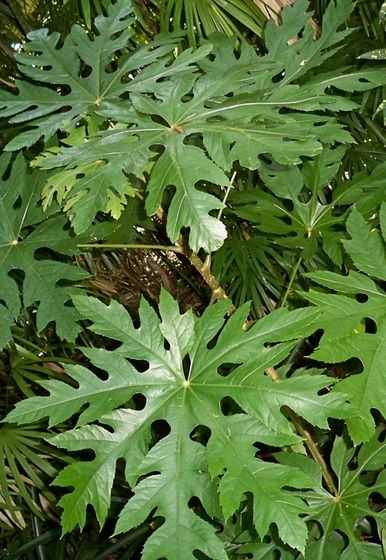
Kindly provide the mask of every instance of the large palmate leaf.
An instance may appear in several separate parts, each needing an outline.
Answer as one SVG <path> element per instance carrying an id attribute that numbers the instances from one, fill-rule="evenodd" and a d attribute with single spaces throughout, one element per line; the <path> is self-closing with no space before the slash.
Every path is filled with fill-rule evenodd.
<path id="1" fill-rule="evenodd" d="M 69 229 L 65 216 L 44 216 L 39 200 L 45 176 L 38 172 L 32 174 L 28 173 L 26 163 L 20 155 L 13 164 L 9 177 L 5 174 L 9 165 L 9 157 L 3 156 L 0 160 L 0 283 L 1 287 L 0 304 L 0 318 L 2 325 L 0 333 L 0 348 L 11 338 L 10 328 L 19 315 L 22 304 L 25 309 L 34 303 L 38 303 L 36 319 L 38 330 L 42 329 L 51 321 L 55 322 L 58 336 L 73 341 L 80 328 L 76 321 L 79 316 L 75 309 L 65 305 L 76 290 L 70 283 L 87 277 L 88 273 L 80 268 L 59 260 L 54 260 L 52 252 L 70 256 L 77 252 L 77 242 Z M 19 286 L 22 286 L 22 300 L 19 294 Z M 67 285 L 57 285 L 61 281 L 66 281 Z M 24 273 L 24 278 L 20 277 L 20 272 Z"/>
<path id="2" fill-rule="evenodd" d="M 336 188 L 333 192 L 333 199 L 335 205 L 346 207 L 355 205 L 356 209 L 367 218 L 374 214 L 378 209 L 381 203 L 386 201 L 386 189 L 384 179 L 386 167 L 386 163 L 381 163 L 371 168 L 371 173 L 369 173 L 370 166 L 366 171 L 355 173 L 351 180 L 346 180 L 339 182 Z"/>
<path id="3" fill-rule="evenodd" d="M 277 524 L 280 538 L 294 548 L 303 551 L 307 534 L 306 526 L 300 516 L 307 513 L 307 505 L 288 488 L 310 488 L 313 484 L 312 477 L 296 467 L 256 459 L 254 443 L 259 442 L 278 447 L 300 441 L 281 409 L 287 407 L 317 426 L 327 427 L 328 417 L 343 418 L 351 413 L 343 393 L 320 393 L 332 380 L 322 375 L 301 375 L 275 382 L 264 373 L 266 369 L 282 361 L 300 338 L 314 330 L 319 312 L 315 307 L 292 312 L 282 309 L 259 321 L 247 332 L 242 328 L 247 314 L 247 307 L 241 308 L 224 324 L 229 302 L 223 301 L 208 307 L 201 318 L 196 318 L 190 311 L 180 316 L 177 304 L 167 292 L 161 292 L 160 318 L 143 299 L 140 310 L 141 325 L 136 329 L 125 309 L 113 301 L 107 306 L 92 298 L 78 297 L 74 300 L 78 311 L 93 322 L 92 331 L 120 342 L 115 351 L 88 349 L 83 352 L 95 367 L 106 372 L 104 379 L 79 364 L 68 366 L 67 372 L 75 383 L 70 385 L 56 380 L 41 383 L 50 395 L 33 397 L 18 404 L 7 419 L 14 422 L 32 422 L 48 416 L 50 425 L 58 424 L 80 411 L 77 428 L 60 434 L 50 441 L 69 450 L 93 450 L 95 456 L 92 460 L 68 466 L 55 481 L 57 485 L 74 488 L 62 498 L 64 532 L 78 524 L 84 527 L 88 503 L 93 506 L 101 525 L 106 518 L 117 460 L 125 459 L 125 473 L 134 493 L 120 514 L 116 532 L 126 531 L 142 523 L 152 512 L 165 521 L 145 544 L 143 560 L 194 558 L 193 553 L 197 549 L 215 560 L 227 558 L 223 546 L 210 523 L 198 516 L 190 506 L 193 497 L 211 519 L 229 518 L 238 507 L 245 493 L 251 492 L 254 500 L 253 523 L 262 538 L 273 523 Z M 224 407 L 230 398 L 239 412 L 229 415 Z M 154 427 L 160 419 L 166 422 L 167 429 L 157 433 Z M 207 447 L 201 437 L 203 430 L 210 433 Z M 139 394 L 146 398 L 145 405 L 136 407 Z"/>
<path id="4" fill-rule="evenodd" d="M 332 194 L 332 202 L 325 199 L 332 187 L 330 183 L 335 179 L 346 148 L 342 147 L 332 149 L 326 149 L 312 161 L 307 161 L 301 166 L 284 167 L 266 166 L 260 170 L 260 178 L 271 192 L 264 192 L 259 187 L 248 192 L 234 193 L 230 200 L 235 204 L 234 212 L 239 216 L 252 222 L 258 230 L 271 237 L 274 242 L 284 247 L 298 249 L 303 258 L 309 258 L 316 252 L 320 243 L 325 253 L 337 264 L 341 264 L 342 258 L 341 238 L 345 220 L 346 208 L 339 208 L 338 202 Z"/>
<path id="5" fill-rule="evenodd" d="M 258 169 L 265 155 L 282 165 L 300 164 L 302 156 L 314 156 L 322 152 L 322 145 L 353 141 L 351 137 L 327 111 L 354 110 L 358 105 L 337 91 L 363 91 L 385 82 L 384 72 L 373 68 L 359 71 L 354 68 L 346 68 L 338 80 L 335 73 L 319 71 L 317 75 L 306 73 L 336 53 L 348 31 L 337 31 L 352 9 L 351 0 L 330 3 L 319 40 L 313 38 L 309 23 L 312 14 L 306 12 L 307 3 L 302 0 L 283 11 L 284 26 L 270 25 L 267 30 L 268 53 L 261 57 L 251 45 L 243 44 L 238 54 L 234 49 L 234 40 L 217 34 L 195 51 L 186 50 L 177 55 L 173 49 L 175 38 L 163 39 L 133 52 L 123 49 L 130 36 L 126 18 L 131 6 L 122 1 L 111 7 L 108 18 L 97 18 L 96 24 L 99 34 L 92 39 L 76 25 L 60 49 L 55 49 L 58 37 L 42 32 L 33 37 L 26 50 L 35 54 L 21 54 L 19 59 L 23 70 L 33 79 L 57 85 L 55 90 L 27 83 L 17 96 L 4 94 L 2 115 L 13 115 L 12 122 L 27 121 L 38 127 L 14 139 L 8 149 L 31 143 L 42 134 L 49 134 L 58 129 L 72 131 L 90 117 L 85 138 L 74 143 L 63 138 L 62 146 L 50 149 L 34 163 L 46 169 L 62 168 L 52 175 L 45 190 L 47 204 L 55 194 L 71 218 L 76 232 L 85 231 L 98 211 L 107 211 L 117 218 L 126 202 L 126 195 L 135 193 L 127 178 L 145 179 L 147 191 L 146 209 L 150 216 L 162 205 L 168 208 L 167 232 L 173 243 L 178 240 L 181 230 L 188 232 L 190 247 L 197 252 L 201 247 L 210 252 L 220 248 L 226 236 L 226 229 L 212 213 L 222 207 L 219 187 L 229 185 L 228 175 L 235 163 L 250 169 Z M 295 44 L 288 45 L 288 40 L 301 31 L 303 37 Z M 68 59 L 74 63 L 67 76 Z M 37 99 L 40 90 L 44 104 Z M 81 60 L 86 67 L 84 78 Z"/>
<path id="6" fill-rule="evenodd" d="M 309 70 L 319 66 L 329 57 L 333 55 L 343 47 L 341 41 L 351 33 L 351 29 L 339 29 L 347 20 L 353 8 L 351 2 L 341 2 L 337 0 L 330 2 L 324 13 L 322 31 L 318 41 L 314 40 L 315 31 L 311 23 L 310 15 L 307 10 L 309 4 L 308 0 L 296 0 L 294 9 L 284 9 L 282 13 L 282 19 L 285 32 L 282 34 L 272 19 L 267 23 L 265 35 L 266 46 L 270 52 L 269 58 L 287 72 L 282 83 L 290 83 L 293 79 L 305 74 Z M 289 49 L 287 43 L 296 38 L 296 48 Z M 302 27 L 301 37 L 296 37 L 299 31 Z"/>
<path id="7" fill-rule="evenodd" d="M 324 362 L 342 362 L 354 357 L 359 358 L 363 366 L 362 372 L 342 380 L 336 390 L 350 393 L 353 402 L 358 408 L 355 418 L 348 420 L 351 435 L 356 444 L 367 440 L 374 434 L 374 421 L 371 411 L 377 408 L 384 416 L 386 413 L 384 388 L 385 382 L 384 363 L 386 356 L 386 296 L 382 289 L 365 273 L 379 279 L 386 280 L 385 258 L 386 254 L 384 246 L 386 234 L 386 203 L 381 206 L 380 215 L 383 235 L 383 239 L 377 230 L 371 231 L 362 216 L 354 209 L 347 220 L 347 229 L 352 238 L 343 243 L 357 268 L 364 273 L 359 273 L 353 270 L 346 276 L 330 272 L 318 272 L 308 275 L 313 281 L 339 293 L 335 294 L 323 293 L 313 290 L 303 296 L 322 309 L 320 326 L 325 331 L 319 346 L 313 357 Z M 366 322 L 370 318 L 376 325 L 366 332 Z"/>
<path id="8" fill-rule="evenodd" d="M 372 518 L 376 520 L 379 534 L 385 526 L 386 520 L 386 512 L 371 508 L 371 496 L 377 494 L 384 499 L 386 484 L 384 467 L 386 452 L 386 442 L 379 440 L 379 433 L 368 443 L 364 444 L 358 453 L 348 447 L 343 438 L 336 438 L 331 455 L 331 465 L 338 480 L 337 489 L 337 495 L 333 496 L 321 487 L 307 500 L 310 506 L 312 519 L 317 520 L 323 528 L 323 537 L 307 547 L 305 556 L 306 560 L 333 560 L 341 558 L 347 560 L 361 560 L 368 557 L 380 560 L 384 558 L 381 545 L 363 542 L 359 538 L 357 526 L 365 517 L 368 521 Z M 333 535 L 337 530 L 348 539 L 348 545 L 341 557 L 338 542 L 334 551 L 330 551 Z"/>
<path id="9" fill-rule="evenodd" d="M 16 149 L 31 145 L 42 136 L 48 139 L 59 129 L 65 130 L 87 115 L 93 115 L 103 100 L 116 98 L 126 89 L 122 82 L 128 73 L 143 68 L 174 48 L 173 39 L 165 39 L 164 44 L 154 44 L 151 49 L 147 46 L 130 53 L 126 48 L 135 33 L 130 26 L 135 21 L 127 16 L 134 10 L 131 1 L 121 0 L 115 4 L 109 6 L 109 17 L 100 16 L 95 19 L 96 34 L 92 38 L 85 28 L 75 24 L 62 46 L 58 48 L 60 37 L 58 31 L 49 35 L 47 28 L 28 33 L 28 41 L 24 46 L 22 52 L 16 55 L 21 72 L 36 82 L 55 85 L 58 87 L 43 87 L 25 80 L 16 82 L 19 91 L 17 95 L 0 91 L 0 117 L 12 116 L 11 123 L 30 123 L 33 128 L 20 134 L 8 145 L 8 149 Z M 125 49 L 125 56 L 121 58 L 117 69 L 112 62 L 117 51 Z"/>

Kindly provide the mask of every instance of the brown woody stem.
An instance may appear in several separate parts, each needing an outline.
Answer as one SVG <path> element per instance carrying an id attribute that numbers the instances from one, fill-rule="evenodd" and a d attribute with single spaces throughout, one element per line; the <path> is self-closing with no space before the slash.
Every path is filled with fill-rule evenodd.
<path id="1" fill-rule="evenodd" d="M 323 478 L 327 488 L 330 493 L 335 496 L 339 493 L 326 464 L 316 444 L 308 430 L 306 429 L 302 420 L 296 413 L 287 407 L 286 408 L 286 412 L 290 418 L 298 434 L 304 438 L 306 447 L 312 457 L 321 468 Z M 277 371 L 272 366 L 266 370 L 266 374 L 271 378 L 274 383 L 280 382 L 280 377 Z"/>
<path id="2" fill-rule="evenodd" d="M 171 245 L 171 246 L 152 244 L 101 244 L 98 243 L 94 244 L 79 244 L 77 248 L 82 248 L 89 249 L 87 248 L 102 249 L 120 249 L 143 250 L 151 250 L 172 251 L 178 253 L 184 253 L 182 247 Z"/>
<path id="3" fill-rule="evenodd" d="M 210 271 L 210 268 L 200 259 L 196 253 L 191 252 L 187 251 L 187 252 L 184 251 L 185 256 L 186 256 L 197 271 L 199 272 L 206 283 L 212 290 L 212 296 L 214 300 L 228 299 L 228 296 L 215 277 Z M 232 304 L 228 313 L 231 314 L 236 310 L 236 307 Z"/>
<path id="4" fill-rule="evenodd" d="M 297 431 L 300 435 L 304 437 L 306 446 L 310 454 L 320 467 L 321 469 L 323 478 L 325 482 L 327 488 L 330 493 L 335 496 L 338 494 L 338 490 L 331 475 L 329 471 L 326 463 L 310 433 L 308 431 L 304 426 L 302 419 L 295 413 L 291 409 L 286 409 Z"/>

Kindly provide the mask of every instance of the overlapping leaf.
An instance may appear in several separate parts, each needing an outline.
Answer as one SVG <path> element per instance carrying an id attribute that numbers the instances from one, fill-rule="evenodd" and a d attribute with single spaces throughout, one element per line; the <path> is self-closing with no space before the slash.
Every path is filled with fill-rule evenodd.
<path id="1" fill-rule="evenodd" d="M 119 516 L 116 532 L 125 531 L 142 523 L 153 511 L 165 521 L 145 545 L 143 558 L 156 560 L 161 555 L 169 559 L 194 558 L 193 552 L 198 549 L 212 559 L 226 558 L 225 551 L 212 526 L 196 515 L 190 507 L 190 501 L 194 496 L 211 518 L 229 518 L 238 507 L 245 492 L 252 492 L 255 500 L 254 525 L 263 537 L 272 523 L 277 523 L 280 537 L 294 548 L 304 550 L 307 530 L 300 516 L 307 512 L 307 506 L 286 487 L 303 488 L 312 486 L 312 478 L 295 467 L 269 463 L 256 459 L 255 441 L 277 446 L 299 442 L 298 438 L 281 409 L 286 406 L 316 425 L 326 428 L 328 417 L 346 417 L 350 408 L 343 393 L 319 393 L 332 379 L 319 375 L 294 377 L 275 383 L 263 372 L 269 367 L 282 361 L 299 338 L 314 330 L 319 311 L 313 308 L 289 312 L 284 309 L 272 313 L 246 332 L 242 328 L 247 312 L 245 307 L 236 312 L 224 325 L 224 317 L 230 303 L 223 301 L 209 307 L 201 318 L 195 318 L 191 312 L 180 315 L 177 303 L 164 291 L 160 303 L 161 322 L 147 302 L 141 301 L 141 326 L 135 329 L 127 312 L 115 301 L 107 306 L 92 298 L 75 297 L 76 308 L 94 323 L 91 330 L 120 342 L 118 348 L 111 352 L 101 349 L 83 350 L 93 365 L 108 375 L 103 379 L 81 366 L 68 366 L 67 371 L 77 386 L 54 380 L 42 383 L 50 395 L 34 397 L 19 404 L 7 419 L 16 422 L 32 422 L 47 416 L 52 426 L 79 412 L 78 427 L 54 437 L 53 443 L 70 450 L 93 449 L 95 459 L 69 466 L 58 476 L 57 484 L 75 488 L 62 499 L 64 531 L 70 530 L 77 524 L 84 526 L 87 506 L 91 503 L 102 525 L 107 514 L 117 459 L 126 459 L 126 478 L 135 492 Z M 170 434 L 158 437 L 152 446 L 151 427 L 158 420 L 166 421 Z M 229 397 L 241 409 L 238 414 L 226 416 L 221 405 Z M 138 411 L 131 399 L 139 393 L 146 398 L 146 405 Z M 211 431 L 207 448 L 200 439 L 200 430 L 203 426 Z"/>
<path id="2" fill-rule="evenodd" d="M 18 317 L 22 304 L 25 309 L 34 303 L 38 304 L 36 320 L 38 329 L 42 329 L 51 321 L 55 321 L 58 335 L 68 340 L 74 340 L 79 328 L 76 320 L 79 316 L 74 308 L 65 305 L 76 289 L 68 285 L 58 286 L 59 281 L 76 281 L 86 278 L 89 274 L 80 268 L 44 255 L 40 255 L 38 251 L 49 250 L 65 255 L 73 255 L 77 250 L 76 241 L 68 228 L 65 216 L 44 216 L 39 200 L 45 176 L 38 172 L 31 174 L 27 172 L 26 163 L 21 155 L 13 164 L 10 176 L 5 175 L 10 159 L 4 155 L 0 161 L 0 275 L 1 295 L 0 314 L 2 325 L 0 340 L 0 348 L 11 338 L 10 328 Z M 24 274 L 24 279 L 17 278 L 21 270 Z M 22 285 L 22 300 L 19 294 L 19 285 Z"/>
<path id="3" fill-rule="evenodd" d="M 278 169 L 274 166 L 262 168 L 260 172 L 261 179 L 271 192 L 265 192 L 257 188 L 250 192 L 236 193 L 231 197 L 235 204 L 235 214 L 256 224 L 257 229 L 273 237 L 272 241 L 285 247 L 296 248 L 303 257 L 307 259 L 315 253 L 321 243 L 324 252 L 338 265 L 342 260 L 341 240 L 346 211 L 345 207 L 338 209 L 336 200 L 326 201 L 326 190 L 331 188 L 330 181 L 335 180 L 345 148 L 341 147 L 336 149 L 325 150 L 312 161 L 305 162 L 302 166 L 285 167 Z"/>
<path id="4" fill-rule="evenodd" d="M 364 273 L 359 273 L 353 270 L 346 276 L 330 272 L 319 272 L 308 275 L 316 282 L 339 293 L 335 294 L 322 293 L 313 290 L 304 297 L 322 309 L 320 326 L 325 331 L 320 344 L 313 357 L 324 362 L 342 362 L 354 357 L 359 358 L 363 366 L 362 372 L 343 379 L 337 388 L 350 394 L 353 402 L 358 408 L 356 417 L 348 421 L 351 436 L 357 444 L 368 439 L 374 434 L 374 420 L 371 412 L 374 408 L 379 410 L 382 414 L 386 414 L 384 387 L 385 382 L 384 363 L 386 352 L 386 334 L 385 293 L 366 273 L 378 279 L 386 279 L 384 244 L 386 227 L 385 219 L 386 207 L 383 203 L 380 212 L 383 240 L 377 230 L 371 231 L 362 216 L 354 209 L 346 222 L 351 239 L 343 243 L 357 268 Z M 375 329 L 365 332 L 367 318 L 375 322 Z"/>
<path id="5" fill-rule="evenodd" d="M 173 50 L 173 39 L 165 39 L 164 43 L 144 47 L 131 53 L 127 51 L 124 57 L 120 59 L 118 69 L 111 65 L 116 52 L 126 48 L 134 33 L 130 25 L 134 20 L 128 17 L 134 9 L 130 1 L 122 0 L 110 6 L 108 17 L 100 16 L 95 19 L 96 34 L 92 39 L 86 29 L 78 25 L 74 26 L 62 46 L 58 47 L 60 35 L 56 32 L 49 35 L 47 28 L 31 32 L 28 36 L 29 41 L 17 57 L 22 73 L 36 82 L 48 84 L 56 84 L 57 88 L 43 87 L 25 80 L 16 82 L 19 90 L 17 95 L 0 91 L 0 117 L 12 117 L 10 122 L 17 123 L 29 122 L 33 128 L 19 135 L 8 145 L 8 149 L 16 149 L 31 145 L 42 136 L 48 139 L 58 130 L 65 130 L 75 124 L 86 115 L 93 115 L 103 100 L 116 98 L 126 89 L 122 82 L 128 73 L 135 72 Z"/>
<path id="6" fill-rule="evenodd" d="M 4 94 L 2 115 L 13 115 L 13 122 L 29 121 L 35 128 L 20 135 L 9 145 L 10 149 L 33 142 L 40 136 L 77 126 L 86 115 L 104 117 L 86 141 L 69 147 L 63 146 L 37 160 L 37 164 L 47 169 L 64 168 L 50 177 L 47 201 L 56 193 L 61 193 L 63 207 L 68 211 L 77 233 L 87 228 L 98 211 L 108 211 L 117 218 L 133 189 L 127 179 L 130 174 L 142 179 L 150 173 L 146 206 L 148 214 L 154 214 L 160 205 L 168 206 L 167 232 L 172 241 L 176 243 L 182 229 L 188 228 L 190 247 L 197 252 L 201 247 L 210 252 L 220 248 L 226 236 L 226 229 L 212 214 L 222 203 L 211 193 L 205 192 L 214 185 L 225 186 L 229 181 L 227 174 L 236 162 L 250 169 L 260 168 L 260 156 L 267 154 L 282 165 L 299 164 L 302 156 L 314 156 L 322 151 L 322 144 L 352 141 L 350 136 L 327 111 L 351 110 L 357 105 L 347 98 L 336 94 L 337 90 L 363 91 L 385 82 L 384 74 L 376 69 L 363 71 L 347 68 L 339 79 L 330 72 L 304 77 L 305 73 L 335 54 L 348 30 L 337 31 L 350 12 L 353 4 L 348 0 L 329 4 L 321 37 L 314 40 L 309 22 L 312 14 L 307 12 L 304 0 L 283 11 L 284 26 L 270 25 L 267 30 L 268 55 L 259 56 L 251 46 L 243 45 L 238 56 L 234 51 L 234 42 L 220 35 L 214 37 L 194 52 L 187 50 L 176 56 L 172 53 L 175 38 L 163 39 L 133 52 L 129 51 L 110 62 L 118 50 L 122 51 L 131 36 L 127 18 L 131 6 L 123 1 L 112 6 L 108 17 L 95 20 L 98 33 L 92 40 L 80 27 L 75 26 L 61 48 L 56 48 L 58 37 L 42 31 L 32 35 L 27 51 L 19 57 L 23 70 L 32 79 L 57 85 L 55 90 L 32 84 L 23 84 L 18 96 Z M 294 44 L 287 44 L 300 30 L 303 36 Z"/>
<path id="7" fill-rule="evenodd" d="M 331 465 L 338 480 L 336 496 L 331 495 L 325 490 L 321 488 L 308 499 L 310 506 L 312 518 L 320 522 L 324 533 L 322 538 L 308 546 L 305 555 L 306 560 L 345 559 L 361 560 L 368 557 L 377 560 L 382 560 L 383 556 L 382 548 L 379 544 L 362 542 L 359 538 L 357 526 L 359 521 L 368 520 L 372 518 L 377 522 L 379 534 L 386 522 L 386 514 L 382 511 L 377 511 L 371 507 L 371 495 L 378 494 L 385 499 L 385 471 L 386 443 L 379 440 L 379 433 L 369 442 L 362 446 L 358 454 L 347 446 L 343 438 L 337 438 L 331 455 Z M 341 557 L 340 552 L 339 539 L 335 538 L 336 546 L 331 551 L 331 545 L 334 540 L 333 535 L 337 531 L 341 532 L 348 540 L 348 544 Z"/>

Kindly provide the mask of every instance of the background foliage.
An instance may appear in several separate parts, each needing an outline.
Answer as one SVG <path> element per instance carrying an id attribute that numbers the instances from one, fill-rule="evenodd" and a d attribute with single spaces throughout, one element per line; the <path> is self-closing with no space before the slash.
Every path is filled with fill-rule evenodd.
<path id="1" fill-rule="evenodd" d="M 378 1 L 329 0 L 193 2 L 181 0 L 0 2 L 4 26 L 0 42 L 0 285 L 2 417 L 0 428 L 0 526 L 4 559 L 226 559 L 381 560 L 385 554 L 385 340 L 386 222 L 384 104 L 384 6 Z"/>

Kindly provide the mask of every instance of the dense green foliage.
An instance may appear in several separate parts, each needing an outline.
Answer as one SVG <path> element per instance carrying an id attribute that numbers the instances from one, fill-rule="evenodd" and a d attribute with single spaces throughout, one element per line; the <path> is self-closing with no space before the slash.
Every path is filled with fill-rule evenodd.
<path id="1" fill-rule="evenodd" d="M 384 558 L 385 524 L 386 298 L 386 153 L 382 114 L 386 71 L 382 61 L 365 60 L 384 45 L 376 1 L 366 8 L 349 0 L 315 2 L 315 14 L 306 0 L 297 0 L 282 11 L 280 25 L 266 18 L 258 8 L 243 0 L 229 2 L 217 29 L 238 35 L 213 34 L 205 8 L 189 13 L 188 3 L 166 0 L 142 15 L 137 1 L 92 2 L 99 16 L 93 21 L 84 1 L 77 5 L 78 22 L 64 33 L 42 29 L 32 31 L 17 55 L 18 75 L 13 85 L 0 91 L 0 119 L 6 124 L 0 161 L 0 338 L 6 390 L 0 434 L 0 524 L 7 542 L 4 558 L 46 558 L 44 544 L 58 541 L 58 515 L 64 537 L 53 553 L 58 558 L 141 558 L 145 560 L 232 559 L 375 560 Z M 139 307 L 123 297 L 112 272 L 134 266 L 125 255 L 134 251 L 146 255 L 125 285 L 138 284 L 143 295 Z M 166 32 L 168 21 L 175 31 L 153 36 L 149 20 Z M 356 51 L 365 28 L 368 39 L 363 52 Z M 246 29 L 256 37 L 248 43 L 242 38 Z M 151 270 L 157 270 L 158 288 L 152 285 Z M 373 32 L 364 26 L 367 13 Z"/>

